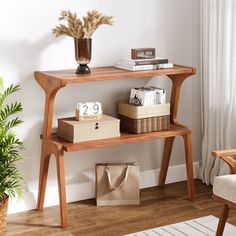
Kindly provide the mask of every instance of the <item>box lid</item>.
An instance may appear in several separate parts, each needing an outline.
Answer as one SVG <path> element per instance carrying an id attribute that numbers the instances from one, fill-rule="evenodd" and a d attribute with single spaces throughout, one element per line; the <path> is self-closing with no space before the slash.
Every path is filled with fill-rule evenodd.
<path id="1" fill-rule="evenodd" d="M 63 118 L 58 119 L 58 122 L 62 121 L 73 126 L 90 126 L 97 123 L 101 124 L 102 123 L 109 123 L 120 122 L 120 120 L 111 116 L 110 116 L 103 114 L 103 118 L 99 120 L 90 120 L 80 121 L 76 120 L 76 118 L 75 117 L 71 117 Z"/>
<path id="2" fill-rule="evenodd" d="M 142 106 L 137 106 L 129 104 L 128 103 L 127 101 L 122 101 L 118 102 L 118 113 L 125 116 L 135 119 L 145 118 L 159 116 L 165 116 L 170 114 L 170 105 L 169 103 L 161 104 L 150 105 Z"/>

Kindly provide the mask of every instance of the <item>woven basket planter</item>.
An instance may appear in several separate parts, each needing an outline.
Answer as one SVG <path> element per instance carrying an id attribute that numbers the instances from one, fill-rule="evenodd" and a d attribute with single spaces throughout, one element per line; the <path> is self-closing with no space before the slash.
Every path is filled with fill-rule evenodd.
<path id="1" fill-rule="evenodd" d="M 8 203 L 8 199 L 9 199 L 7 195 L 4 195 L 2 199 L 0 201 L 0 232 L 1 232 L 5 231 L 6 227 L 7 219 L 7 215 Z"/>

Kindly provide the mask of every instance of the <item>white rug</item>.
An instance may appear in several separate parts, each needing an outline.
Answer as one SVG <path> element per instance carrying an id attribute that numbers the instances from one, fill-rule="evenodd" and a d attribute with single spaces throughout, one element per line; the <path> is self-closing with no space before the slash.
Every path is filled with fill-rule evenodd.
<path id="1" fill-rule="evenodd" d="M 218 218 L 211 215 L 209 216 L 203 217 L 170 225 L 160 227 L 134 233 L 126 235 L 127 236 L 207 236 L 215 236 L 215 233 L 217 228 L 218 222 Z M 227 223 L 225 227 L 225 228 L 223 236 L 236 236 L 236 227 L 231 224 Z"/>

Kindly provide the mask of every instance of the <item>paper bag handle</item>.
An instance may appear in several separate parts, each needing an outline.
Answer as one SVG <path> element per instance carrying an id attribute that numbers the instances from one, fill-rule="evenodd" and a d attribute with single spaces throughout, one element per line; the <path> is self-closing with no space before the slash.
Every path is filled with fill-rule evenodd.
<path id="1" fill-rule="evenodd" d="M 105 166 L 105 171 L 107 175 L 108 180 L 110 189 L 114 190 L 121 189 L 125 184 L 127 180 L 129 169 L 129 165 L 127 165 L 126 168 L 125 176 L 124 178 L 118 186 L 116 187 L 112 184 L 111 179 L 110 171 L 108 167 L 109 166 Z"/>

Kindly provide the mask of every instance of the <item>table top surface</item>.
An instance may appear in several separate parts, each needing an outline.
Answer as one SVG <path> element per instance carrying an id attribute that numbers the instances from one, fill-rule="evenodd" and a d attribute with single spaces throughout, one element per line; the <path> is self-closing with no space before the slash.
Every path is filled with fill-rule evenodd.
<path id="1" fill-rule="evenodd" d="M 122 69 L 117 68 L 112 66 L 106 67 L 97 67 L 91 68 L 91 74 L 75 74 L 75 69 L 66 70 L 50 71 L 35 71 L 35 76 L 36 80 L 43 77 L 44 79 L 53 80 L 59 82 L 64 85 L 71 83 L 76 83 L 91 82 L 105 80 L 115 80 L 120 79 L 139 78 L 159 76 L 166 75 L 175 75 L 182 74 L 193 75 L 196 73 L 196 69 L 192 67 L 183 66 L 175 64 L 173 68 L 165 69 L 146 70 L 138 71 L 130 71 Z"/>

